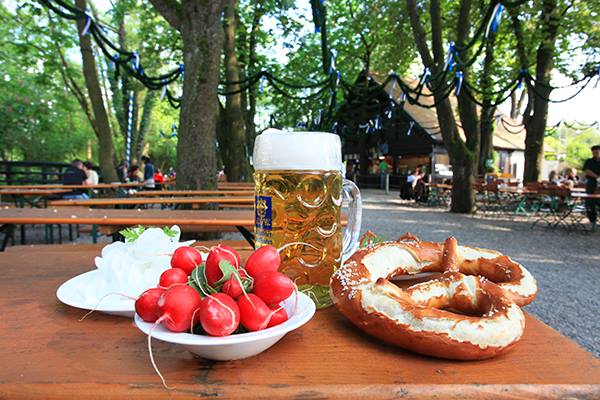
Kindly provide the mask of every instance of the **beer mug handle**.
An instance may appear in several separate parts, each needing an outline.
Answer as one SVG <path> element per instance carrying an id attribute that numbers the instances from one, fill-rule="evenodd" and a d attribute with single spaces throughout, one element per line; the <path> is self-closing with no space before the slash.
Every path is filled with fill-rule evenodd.
<path id="1" fill-rule="evenodd" d="M 359 245 L 360 232 L 362 217 L 362 202 L 360 192 L 357 186 L 351 181 L 347 179 L 343 179 L 343 184 L 342 189 L 343 195 L 349 200 L 348 209 L 348 223 L 343 235 L 343 248 L 341 258 L 342 263 L 347 259 L 355 252 Z"/>

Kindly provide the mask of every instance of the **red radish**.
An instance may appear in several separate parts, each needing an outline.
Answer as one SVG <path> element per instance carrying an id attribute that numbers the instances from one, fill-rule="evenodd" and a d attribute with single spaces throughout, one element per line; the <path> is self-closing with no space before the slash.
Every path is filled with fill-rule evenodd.
<path id="1" fill-rule="evenodd" d="M 189 276 L 193 270 L 202 263 L 202 256 L 200 252 L 196 249 L 192 247 L 188 246 L 182 246 L 175 250 L 171 259 L 171 268 L 178 268 L 184 271 Z"/>
<path id="2" fill-rule="evenodd" d="M 294 282 L 284 274 L 274 271 L 267 271 L 260 274 L 254 278 L 253 293 L 262 299 L 265 303 L 270 305 L 277 304 L 291 296 L 296 289 Z"/>
<path id="3" fill-rule="evenodd" d="M 238 328 L 240 320 L 240 312 L 235 300 L 226 294 L 222 293 L 217 293 L 208 296 L 203 299 L 200 307 L 199 318 L 201 324 L 205 332 L 212 336 L 226 336 L 231 334 Z"/>
<path id="4" fill-rule="evenodd" d="M 142 293 L 138 298 L 135 303 L 135 310 L 138 315 L 146 322 L 155 322 L 158 318 L 158 313 L 157 304 L 159 299 L 166 290 L 162 288 L 150 288 Z"/>
<path id="5" fill-rule="evenodd" d="M 288 320 L 288 316 L 286 311 L 283 307 L 276 305 L 274 305 L 269 308 L 272 310 L 272 315 L 268 324 L 267 327 L 268 328 L 279 325 L 280 324 Z"/>
<path id="6" fill-rule="evenodd" d="M 266 304 L 266 303 L 257 296 L 251 293 L 240 297 L 237 302 L 240 312 L 240 321 L 243 326 L 250 331 L 257 331 L 265 329 L 267 326 L 271 317 L 271 309 Z"/>
<path id="7" fill-rule="evenodd" d="M 179 268 L 170 268 L 162 273 L 160 277 L 158 287 L 165 289 L 169 289 L 173 285 L 187 284 L 188 280 L 188 274 L 183 270 Z"/>
<path id="8" fill-rule="evenodd" d="M 236 300 L 243 292 L 243 288 L 240 282 L 236 276 L 232 274 L 232 275 L 223 285 L 221 291 Z"/>
<path id="9" fill-rule="evenodd" d="M 239 269 L 241 266 L 241 260 L 239 254 L 231 247 L 219 244 L 219 245 L 212 247 L 206 260 L 205 273 L 208 284 L 214 287 L 215 283 L 219 281 L 223 276 L 223 274 L 219 266 L 221 261 L 225 260 L 231 264 L 234 268 Z"/>
<path id="10" fill-rule="evenodd" d="M 259 273 L 269 271 L 277 271 L 281 261 L 278 250 L 274 246 L 266 245 L 258 248 L 249 256 L 244 267 L 248 274 L 253 277 L 257 276 Z"/>
<path id="11" fill-rule="evenodd" d="M 197 291 L 191 287 L 186 285 L 177 285 L 170 288 L 160 297 L 157 304 L 159 317 L 157 323 L 163 322 L 166 328 L 173 332 L 183 332 L 189 329 L 195 310 L 199 308 L 201 302 L 201 298 Z"/>

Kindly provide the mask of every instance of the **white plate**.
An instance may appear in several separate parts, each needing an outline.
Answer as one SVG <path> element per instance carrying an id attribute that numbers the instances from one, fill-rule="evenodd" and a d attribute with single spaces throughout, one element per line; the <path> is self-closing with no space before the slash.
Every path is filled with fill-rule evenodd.
<path id="1" fill-rule="evenodd" d="M 303 325 L 311 319 L 315 312 L 316 308 L 312 300 L 302 293 L 298 293 L 298 303 L 296 311 L 292 316 L 295 306 L 295 294 L 286 300 L 283 305 L 290 316 L 287 321 L 277 326 L 260 331 L 241 334 L 236 334 L 224 337 L 215 337 L 185 333 L 174 333 L 169 331 L 162 325 L 157 326 L 152 333 L 152 337 L 159 340 L 180 345 L 193 353 L 205 358 L 213 360 L 232 360 L 250 357 L 258 354 L 272 346 L 287 333 Z M 144 322 L 139 316 L 135 314 L 135 323 L 143 333 L 148 334 L 153 324 Z"/>
<path id="2" fill-rule="evenodd" d="M 72 278 L 61 285 L 56 292 L 57 298 L 63 303 L 73 307 L 88 310 L 92 310 L 97 304 L 89 304 L 84 298 L 83 293 L 85 289 L 93 279 L 98 270 L 92 270 Z M 135 313 L 134 300 L 123 301 L 122 297 L 116 295 L 105 297 L 95 310 L 101 312 L 108 314 L 127 317 L 133 317 Z"/>

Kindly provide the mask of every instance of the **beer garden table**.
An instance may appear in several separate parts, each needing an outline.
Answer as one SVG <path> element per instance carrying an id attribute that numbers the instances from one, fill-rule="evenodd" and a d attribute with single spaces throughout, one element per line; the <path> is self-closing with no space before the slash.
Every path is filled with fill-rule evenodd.
<path id="1" fill-rule="evenodd" d="M 183 231 L 194 229 L 205 232 L 225 232 L 239 230 L 248 241 L 252 241 L 252 236 L 247 229 L 254 227 L 254 216 L 252 210 L 175 210 L 105 209 L 65 208 L 26 209 L 6 208 L 0 210 L 0 224 L 13 225 L 35 224 L 54 225 L 76 225 L 83 224 L 92 225 L 92 237 L 96 241 L 98 228 L 106 232 L 108 228 L 117 229 L 124 227 L 141 225 L 150 226 L 179 225 Z"/>
<path id="2" fill-rule="evenodd" d="M 168 190 L 146 191 L 140 191 L 133 194 L 134 197 L 158 197 L 181 196 L 206 196 L 210 195 L 219 196 L 254 196 L 254 190 L 232 190 L 228 189 L 226 190 Z"/>
<path id="3" fill-rule="evenodd" d="M 35 207 L 40 206 L 40 203 L 45 206 L 45 201 L 48 196 L 55 196 L 71 192 L 69 189 L 0 189 L 0 196 L 13 196 L 18 207 L 24 207 L 26 202 Z"/>
<path id="4" fill-rule="evenodd" d="M 159 204 L 163 206 L 168 204 L 175 205 L 183 204 L 200 205 L 215 203 L 222 205 L 228 204 L 245 205 L 252 205 L 254 202 L 254 197 L 231 196 L 216 196 L 212 197 L 205 196 L 201 197 L 167 197 L 147 198 L 143 197 L 127 198 L 111 198 L 89 199 L 74 199 L 54 200 L 47 203 L 51 206 L 66 206 L 95 207 L 130 206 Z"/>
<path id="5" fill-rule="evenodd" d="M 333 308 L 318 311 L 308 324 L 288 334 L 276 345 L 255 357 L 231 362 L 215 362 L 197 358 L 181 348 L 156 340 L 152 341 L 155 359 L 172 391 L 163 388 L 149 361 L 145 337 L 129 319 L 96 313 L 79 323 L 84 311 L 64 305 L 54 297 L 58 286 L 72 277 L 94 268 L 93 259 L 100 253 L 100 246 L 82 245 L 36 245 L 11 248 L 0 256 L 0 269 L 4 276 L 0 283 L 0 307 L 3 311 L 0 327 L 0 398 L 15 399 L 110 398 L 149 399 L 214 397 L 231 398 L 295 398 L 299 399 L 328 398 L 511 398 L 600 398 L 600 360 L 527 313 L 524 337 L 510 353 L 490 360 L 471 362 L 458 362 L 420 356 L 382 343 L 363 334 Z"/>

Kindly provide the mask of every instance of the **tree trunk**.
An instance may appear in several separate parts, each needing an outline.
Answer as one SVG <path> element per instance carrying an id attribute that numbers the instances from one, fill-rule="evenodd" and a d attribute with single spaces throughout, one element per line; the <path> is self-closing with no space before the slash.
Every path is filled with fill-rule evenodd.
<path id="1" fill-rule="evenodd" d="M 473 188 L 475 181 L 474 177 L 477 157 L 473 157 L 473 153 L 469 151 L 456 153 L 452 157 L 453 176 L 451 200 L 451 211 L 458 213 L 470 213 L 474 212 L 475 206 L 475 193 Z"/>
<path id="2" fill-rule="evenodd" d="M 481 108 L 480 125 L 481 136 L 480 153 L 478 164 L 478 175 L 483 176 L 487 172 L 486 161 L 493 159 L 493 144 L 494 122 L 494 115 L 496 108 L 494 107 L 487 106 Z"/>
<path id="3" fill-rule="evenodd" d="M 536 53 L 536 82 L 528 83 L 527 91 L 528 95 L 528 102 L 523 119 L 526 131 L 524 177 L 525 182 L 537 182 L 540 178 L 544 154 L 543 149 L 544 135 L 547 123 L 548 99 L 552 90 L 549 85 L 553 65 L 557 34 L 561 17 L 558 12 L 557 0 L 543 0 L 540 20 L 541 28 L 541 41 Z M 511 17 L 513 28 L 517 42 L 517 49 L 522 69 L 527 69 L 527 63 L 524 34 L 518 16 L 512 12 Z"/>
<path id="4" fill-rule="evenodd" d="M 462 102 L 461 111 L 463 126 L 467 139 L 466 144 L 461 138 L 457 128 L 455 116 L 449 98 L 444 98 L 444 94 L 439 91 L 433 93 L 437 104 L 436 109 L 439 124 L 444 144 L 448 152 L 453 171 L 453 182 L 451 212 L 462 213 L 473 213 L 475 206 L 475 194 L 473 189 L 474 175 L 476 169 L 479 149 L 479 142 L 476 110 L 473 118 L 474 106 L 459 95 L 459 103 Z M 429 68 L 434 76 L 444 68 L 444 46 L 443 48 L 441 6 L 439 0 L 430 0 L 431 32 L 431 42 L 433 57 L 430 52 L 426 32 L 421 24 L 419 11 L 415 0 L 406 0 L 412 30 L 416 46 L 425 67 Z M 461 27 L 461 20 L 466 18 L 463 6 L 471 6 L 462 1 L 458 27 L 458 40 L 463 42 L 469 28 Z M 439 81 L 432 81 L 432 87 L 437 88 L 442 87 Z"/>
<path id="5" fill-rule="evenodd" d="M 156 103 L 156 92 L 148 90 L 145 97 L 143 104 L 143 108 L 137 137 L 135 142 L 136 144 L 134 153 L 137 160 L 140 160 L 143 153 L 146 135 L 148 131 L 150 126 L 153 109 Z"/>
<path id="6" fill-rule="evenodd" d="M 170 0 L 151 0 L 151 2 L 168 23 L 181 33 L 183 44 L 183 56 L 185 69 L 179 126 L 179 138 L 177 146 L 176 185 L 178 189 L 210 189 L 216 187 L 216 128 L 218 108 L 218 99 L 217 94 L 219 81 L 220 59 L 223 41 L 223 32 L 221 18 L 224 5 L 224 0 L 185 0 L 181 3 Z"/>
<path id="7" fill-rule="evenodd" d="M 261 19 L 264 14 L 264 8 L 261 4 L 257 4 L 253 16 L 248 43 L 248 58 L 245 70 L 245 77 L 250 76 L 256 73 L 257 55 L 256 50 L 258 41 L 257 37 L 260 27 L 260 23 Z M 246 126 L 246 141 L 249 155 L 253 155 L 253 148 L 256 135 L 255 117 L 256 113 L 257 93 L 257 85 L 251 85 L 245 92 L 247 105 L 245 118 Z"/>
<path id="8" fill-rule="evenodd" d="M 219 147 L 224 163 L 225 173 L 229 181 L 247 181 L 250 174 L 250 168 L 245 150 L 246 138 L 244 115 L 242 108 L 242 94 L 239 84 L 231 84 L 226 86 L 226 92 L 237 92 L 226 97 L 225 114 L 225 134 L 228 140 L 224 143 L 219 142 Z M 225 74 L 227 82 L 236 82 L 240 80 L 240 67 L 237 56 L 236 47 L 236 0 L 227 0 L 224 15 L 224 56 Z"/>
<path id="9" fill-rule="evenodd" d="M 496 34 L 490 31 L 490 35 L 486 43 L 485 55 L 480 83 L 480 85 L 484 93 L 483 100 L 483 105 L 480 112 L 480 145 L 478 165 L 478 176 L 484 176 L 487 171 L 486 163 L 493 158 L 493 153 L 494 115 L 497 107 L 490 106 L 494 100 L 490 94 L 493 88 L 491 79 L 492 73 L 492 67 L 494 59 L 494 45 L 496 38 Z"/>
<path id="10" fill-rule="evenodd" d="M 99 142 L 99 165 L 105 182 L 113 182 L 118 180 L 114 163 L 114 150 L 111 131 L 105 106 L 103 100 L 100 84 L 98 79 L 96 63 L 92 51 L 90 36 L 82 35 L 85 24 L 84 19 L 78 19 L 77 24 L 79 35 L 79 41 L 83 64 L 83 72 L 87 89 L 95 119 Z M 76 0 L 76 6 L 83 10 L 87 9 L 86 0 Z"/>

